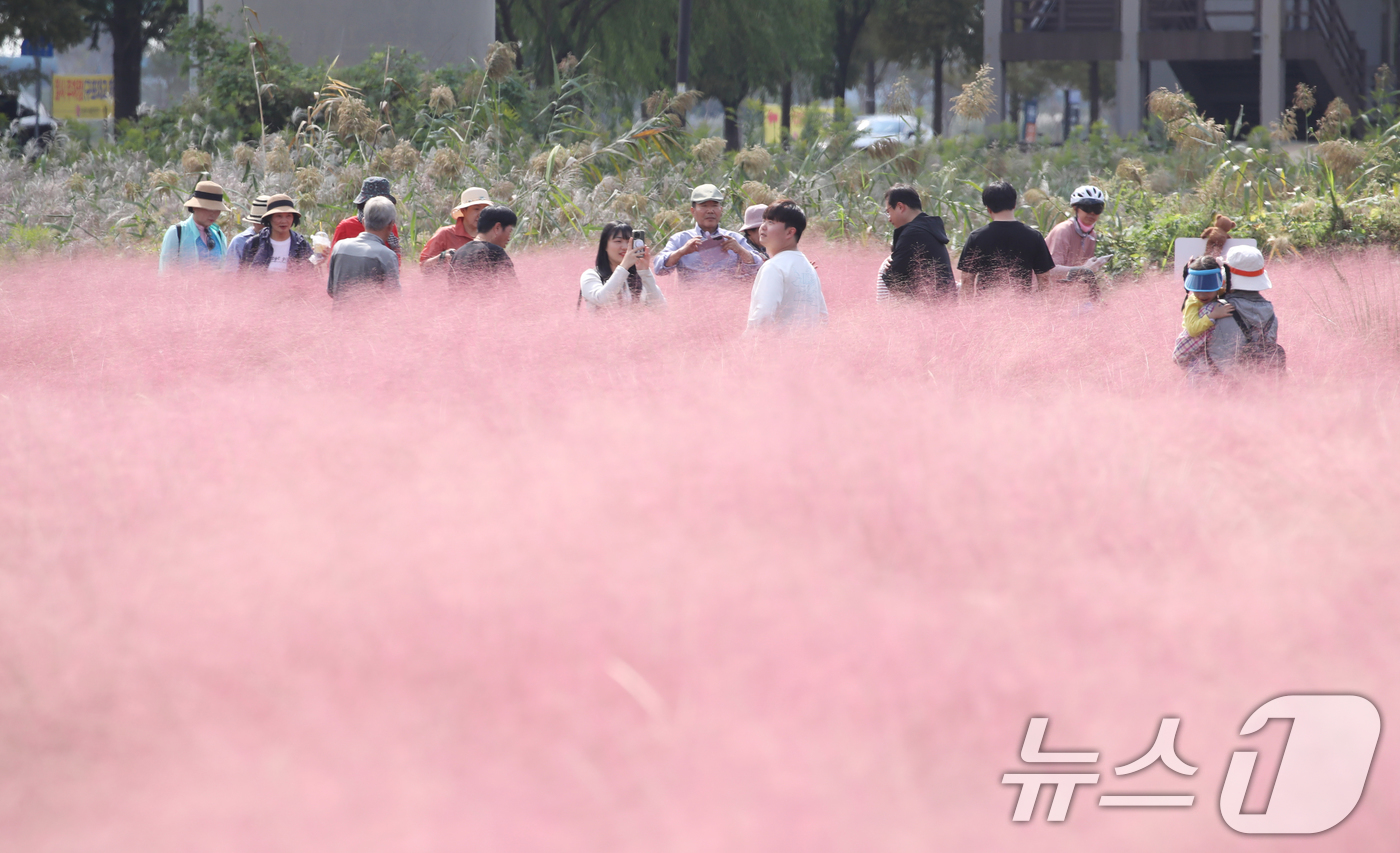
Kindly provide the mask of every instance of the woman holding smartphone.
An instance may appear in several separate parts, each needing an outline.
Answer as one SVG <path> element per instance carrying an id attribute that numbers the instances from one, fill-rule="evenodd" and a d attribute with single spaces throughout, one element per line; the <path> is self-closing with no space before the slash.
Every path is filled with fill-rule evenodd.
<path id="1" fill-rule="evenodd" d="M 600 235 L 595 264 L 581 274 L 579 304 L 587 302 L 595 309 L 616 305 L 648 304 L 657 306 L 665 304 L 665 298 L 658 287 L 652 269 L 650 249 L 645 244 L 645 232 L 635 231 L 627 222 L 613 221 L 604 226 Z"/>

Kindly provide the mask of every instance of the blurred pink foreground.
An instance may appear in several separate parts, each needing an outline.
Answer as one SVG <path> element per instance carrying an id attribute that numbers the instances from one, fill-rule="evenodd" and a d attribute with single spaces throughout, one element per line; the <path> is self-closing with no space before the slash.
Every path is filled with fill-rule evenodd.
<path id="1" fill-rule="evenodd" d="M 1400 309 L 1400 263 L 1385 252 L 1273 264 L 1274 298 L 1292 375 L 1282 388 L 1188 389 L 1169 355 L 1180 320 L 1180 283 L 1167 276 L 1122 285 L 1086 314 L 1079 294 L 994 295 L 968 306 L 875 306 L 872 278 L 879 252 L 814 245 L 833 321 L 818 335 L 743 339 L 749 287 L 681 293 L 665 278 L 666 312 L 576 313 L 577 280 L 592 248 L 521 254 L 519 296 L 456 300 L 411 270 L 397 303 L 334 313 L 322 285 L 246 278 L 157 279 L 151 261 L 83 261 L 0 268 L 0 849 L 138 853 L 549 851 L 1394 851 L 1400 760 L 1384 730 L 1361 806 L 1337 829 L 1312 837 L 1243 837 L 1224 826 L 1216 805 L 1232 750 L 1279 754 L 1281 730 L 1238 736 L 1249 711 L 1284 692 L 1363 693 L 1380 708 L 1384 727 L 1400 709 Z M 1046 824 L 1047 789 L 1031 823 L 1012 823 L 1021 745 L 1030 716 L 1050 716 L 1046 751 L 1098 750 L 1100 784 L 1077 791 L 1065 823 Z M 1130 777 L 1111 771 L 1148 751 L 1163 716 L 1181 717 L 1177 754 L 1201 770 L 1189 779 L 1158 765 Z M 1195 794 L 1188 809 L 1101 809 L 1099 794 Z"/>

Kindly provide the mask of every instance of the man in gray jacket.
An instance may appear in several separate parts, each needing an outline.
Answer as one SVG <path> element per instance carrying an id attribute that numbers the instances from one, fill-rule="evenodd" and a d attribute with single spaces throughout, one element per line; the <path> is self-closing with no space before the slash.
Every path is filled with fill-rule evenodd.
<path id="1" fill-rule="evenodd" d="M 329 263 L 328 293 L 336 300 L 371 292 L 396 292 L 400 289 L 398 257 L 387 243 L 396 219 L 396 209 L 393 201 L 383 195 L 368 199 L 363 210 L 364 232 L 353 238 L 338 241 L 333 248 Z"/>

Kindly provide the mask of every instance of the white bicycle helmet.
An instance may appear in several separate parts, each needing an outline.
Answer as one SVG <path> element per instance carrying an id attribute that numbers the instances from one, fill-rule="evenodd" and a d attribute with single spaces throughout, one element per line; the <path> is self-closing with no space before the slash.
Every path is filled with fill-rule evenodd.
<path id="1" fill-rule="evenodd" d="M 1085 202 L 1105 204 L 1107 200 L 1106 196 L 1100 188 L 1090 185 L 1085 185 L 1077 188 L 1073 191 L 1070 197 L 1070 204 L 1073 206 Z"/>

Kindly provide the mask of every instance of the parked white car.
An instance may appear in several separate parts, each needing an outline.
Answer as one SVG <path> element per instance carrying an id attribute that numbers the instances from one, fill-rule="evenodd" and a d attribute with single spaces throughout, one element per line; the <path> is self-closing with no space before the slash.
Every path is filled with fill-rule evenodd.
<path id="1" fill-rule="evenodd" d="M 912 115 L 884 114 L 872 114 L 858 117 L 854 126 L 857 136 L 852 144 L 855 149 L 865 149 L 877 141 L 884 139 L 892 139 L 907 145 L 921 144 L 931 139 L 931 130 L 925 126 L 921 126 L 917 118 Z"/>

